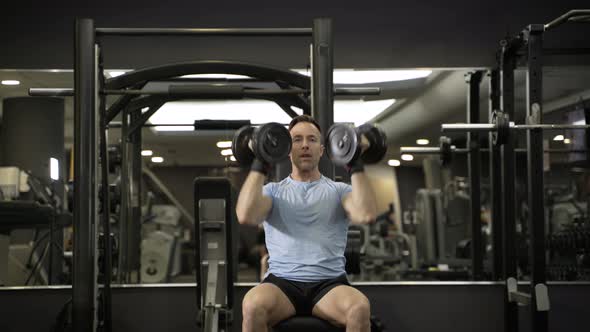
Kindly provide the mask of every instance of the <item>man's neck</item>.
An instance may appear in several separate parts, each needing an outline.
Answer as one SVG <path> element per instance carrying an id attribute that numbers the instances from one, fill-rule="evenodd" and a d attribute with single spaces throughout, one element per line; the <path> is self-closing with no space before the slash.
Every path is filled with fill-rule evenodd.
<path id="1" fill-rule="evenodd" d="M 312 182 L 317 180 L 321 178 L 321 173 L 320 173 L 318 168 L 317 167 L 312 170 L 308 171 L 301 171 L 296 168 L 297 167 L 292 167 L 291 179 L 302 182 Z"/>

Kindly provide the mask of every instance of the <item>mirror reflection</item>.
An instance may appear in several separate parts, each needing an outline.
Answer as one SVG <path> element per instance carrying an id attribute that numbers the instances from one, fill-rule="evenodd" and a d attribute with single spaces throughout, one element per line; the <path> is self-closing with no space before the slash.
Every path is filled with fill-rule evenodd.
<path id="1" fill-rule="evenodd" d="M 244 124 L 257 128 L 273 121 L 286 127 L 293 118 L 307 111 L 294 105 L 281 105 L 268 99 L 220 100 L 181 98 L 170 100 L 148 97 L 112 118 L 107 133 L 109 163 L 96 170 L 98 181 L 107 174 L 109 202 L 102 201 L 102 183 L 95 207 L 99 217 L 97 263 L 102 267 L 106 258 L 113 264 L 108 277 L 101 267 L 99 279 L 109 278 L 117 284 L 194 283 L 200 271 L 198 252 L 219 245 L 230 250 L 237 282 L 260 282 L 273 262 L 267 247 L 267 223 L 239 222 L 238 202 L 251 167 L 241 159 L 250 148 L 236 138 Z M 385 135 L 386 153 L 363 168 L 374 197 L 375 212 L 370 224 L 349 224 L 344 252 L 347 275 L 351 281 L 400 281 L 497 280 L 493 209 L 495 196 L 490 189 L 490 165 L 487 133 L 478 134 L 480 171 L 478 178 L 478 224 L 470 208 L 473 194 L 466 132 L 441 133 L 441 123 L 466 123 L 468 105 L 466 75 L 481 70 L 478 122 L 488 123 L 490 88 L 486 69 L 432 69 L 411 70 L 334 70 L 335 87 L 380 87 L 380 95 L 335 96 L 333 121 L 355 128 L 367 123 L 377 126 Z M 20 286 L 72 284 L 73 246 L 72 219 L 75 194 L 73 97 L 31 97 L 28 88 L 73 88 L 72 70 L 0 70 L 2 107 L 0 143 L 0 285 Z M 588 204 L 590 189 L 587 130 L 566 130 L 545 132 L 545 190 L 549 280 L 573 281 L 588 280 L 590 268 L 586 253 L 588 249 Z M 544 67 L 544 123 L 588 124 L 590 106 L 587 85 L 590 75 L 588 68 Z M 531 273 L 528 259 L 527 186 L 525 133 L 516 134 L 515 202 L 518 272 L 525 280 Z M 216 177 L 228 179 L 227 201 L 233 213 L 228 237 L 212 241 L 210 228 L 195 229 L 200 220 L 216 221 L 225 205 L 198 199 L 195 178 Z M 187 75 L 170 81 L 151 81 L 143 87 L 145 95 L 177 84 L 242 84 L 253 90 L 277 88 L 277 84 L 234 75 Z M 266 170 L 265 185 L 292 178 L 295 163 L 291 155 Z M 515 80 L 515 123 L 523 124 L 525 111 L 525 71 L 517 69 Z M 348 167 L 335 166 L 333 181 L 350 184 L 352 180 Z M 448 153 L 419 151 L 411 148 L 440 148 L 448 146 Z M 105 70 L 107 80 L 132 70 Z M 110 96 L 103 101 L 109 110 L 121 96 Z M 105 236 L 110 238 L 111 255 L 106 257 Z M 287 144 L 300 144 L 289 130 Z M 482 226 L 475 242 L 473 224 Z M 317 162 L 313 153 L 301 157 Z M 101 221 L 106 215 L 109 230 Z M 308 71 L 292 69 L 308 76 Z M 446 146 L 439 140 L 446 135 Z M 479 265 L 474 273 L 475 259 Z"/>

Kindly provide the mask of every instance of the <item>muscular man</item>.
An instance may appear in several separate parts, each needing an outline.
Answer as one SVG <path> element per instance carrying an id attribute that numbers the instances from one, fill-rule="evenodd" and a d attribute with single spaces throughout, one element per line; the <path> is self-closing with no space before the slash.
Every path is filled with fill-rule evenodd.
<path id="1" fill-rule="evenodd" d="M 261 332 L 294 315 L 313 315 L 328 321 L 337 326 L 346 326 L 346 332 L 360 331 L 366 332 L 370 331 L 370 305 L 366 296 L 349 284 L 346 276 L 344 255 L 349 222 L 360 224 L 373 222 L 376 215 L 375 195 L 371 188 L 360 159 L 350 163 L 347 168 L 351 175 L 351 185 L 335 182 L 319 173 L 318 163 L 324 151 L 320 126 L 311 116 L 302 115 L 293 119 L 288 127 L 293 142 L 290 157 L 292 165 L 292 174 L 280 182 L 264 184 L 268 166 L 256 158 L 239 194 L 236 210 L 239 223 L 255 225 L 263 223 L 269 255 L 269 269 L 262 283 L 250 290 L 243 299 L 243 315 L 242 332 Z"/>

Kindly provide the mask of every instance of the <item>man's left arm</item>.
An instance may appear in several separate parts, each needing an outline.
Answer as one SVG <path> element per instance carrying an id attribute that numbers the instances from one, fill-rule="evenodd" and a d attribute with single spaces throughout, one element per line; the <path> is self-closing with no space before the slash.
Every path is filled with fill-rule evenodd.
<path id="1" fill-rule="evenodd" d="M 352 191 L 343 195 L 342 202 L 343 206 L 352 224 L 368 224 L 374 222 L 377 214 L 376 197 L 372 187 L 368 178 L 364 171 L 352 173 L 351 177 Z"/>

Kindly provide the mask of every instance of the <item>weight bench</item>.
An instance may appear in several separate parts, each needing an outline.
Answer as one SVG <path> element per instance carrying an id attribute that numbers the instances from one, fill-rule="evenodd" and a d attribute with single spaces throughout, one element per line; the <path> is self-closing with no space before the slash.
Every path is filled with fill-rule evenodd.
<path id="1" fill-rule="evenodd" d="M 337 327 L 333 325 L 322 319 L 312 316 L 294 316 L 287 319 L 274 326 L 272 329 L 273 332 L 302 332 L 300 331 L 309 332 L 344 332 L 345 328 Z"/>

